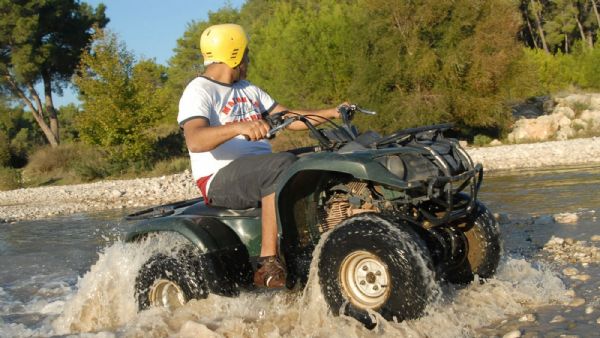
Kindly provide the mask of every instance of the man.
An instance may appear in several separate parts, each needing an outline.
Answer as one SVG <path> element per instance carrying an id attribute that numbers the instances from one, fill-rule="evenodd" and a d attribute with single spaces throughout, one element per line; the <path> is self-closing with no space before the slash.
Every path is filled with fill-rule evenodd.
<path id="1" fill-rule="evenodd" d="M 286 271 L 278 256 L 277 229 L 275 206 L 275 194 L 276 182 L 281 173 L 295 161 L 295 156 L 289 153 L 272 153 L 270 145 L 265 139 L 270 126 L 262 119 L 262 114 L 289 110 L 273 100 L 267 93 L 245 80 L 249 61 L 248 38 L 242 27 L 234 24 L 222 24 L 209 27 L 202 34 L 200 44 L 205 66 L 204 74 L 190 82 L 184 91 L 179 104 L 178 122 L 183 129 L 186 142 L 190 154 L 193 176 L 207 204 L 235 209 L 241 209 L 262 206 L 262 239 L 259 266 L 254 276 L 254 284 L 261 287 L 281 287 L 285 285 Z M 331 119 L 340 117 L 337 108 L 316 111 L 291 110 L 295 113 L 305 115 L 309 114 Z M 303 123 L 295 122 L 288 127 L 293 130 L 307 129 Z M 313 118 L 316 124 L 323 122 Z"/>

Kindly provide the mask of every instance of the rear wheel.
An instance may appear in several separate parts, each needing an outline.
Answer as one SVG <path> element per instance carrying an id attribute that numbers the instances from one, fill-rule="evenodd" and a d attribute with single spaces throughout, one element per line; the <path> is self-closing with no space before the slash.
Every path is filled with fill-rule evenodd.
<path id="1" fill-rule="evenodd" d="M 425 245 L 418 235 L 404 224 L 395 225 L 379 216 L 371 214 L 357 216 L 344 221 L 328 235 L 322 247 L 318 267 L 320 286 L 325 299 L 334 315 L 344 314 L 355 318 L 371 329 L 377 322 L 369 315 L 369 311 L 375 311 L 387 320 L 400 320 L 417 318 L 422 315 L 426 306 L 434 297 L 437 292 L 437 286 L 431 268 L 431 259 Z"/>
<path id="2" fill-rule="evenodd" d="M 206 298 L 208 296 L 208 292 L 205 281 L 201 277 L 199 273 L 198 266 L 194 264 L 193 260 L 180 252 L 176 257 L 172 257 L 162 254 L 158 254 L 151 257 L 142 267 L 139 272 L 136 282 L 136 294 L 139 310 L 143 310 L 155 306 L 167 308 L 173 310 L 182 306 L 190 300 Z"/>
<path id="3" fill-rule="evenodd" d="M 464 231 L 464 235 L 466 239 L 467 255 L 466 259 L 457 267 L 451 270 L 446 273 L 446 279 L 452 283 L 470 283 L 476 274 L 482 278 L 491 278 L 495 273 L 499 263 L 502 249 L 501 248 L 500 233 L 498 224 L 489 209 L 481 203 L 477 203 L 477 212 L 476 212 L 470 224 L 466 225 L 468 230 Z"/>

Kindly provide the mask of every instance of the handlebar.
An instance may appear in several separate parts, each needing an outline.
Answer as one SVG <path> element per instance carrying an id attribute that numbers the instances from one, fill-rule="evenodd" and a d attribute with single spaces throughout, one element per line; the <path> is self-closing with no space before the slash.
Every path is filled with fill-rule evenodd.
<path id="1" fill-rule="evenodd" d="M 318 131 L 310 121 L 310 117 L 319 118 L 327 121 L 328 119 L 314 115 L 309 115 L 305 116 L 288 111 L 282 111 L 273 114 L 262 116 L 264 118 L 271 128 L 267 134 L 267 138 L 271 138 L 275 136 L 276 133 L 286 128 L 295 121 L 302 121 L 313 134 Z M 350 122 L 353 118 L 355 113 L 358 112 L 368 115 L 375 115 L 376 112 L 364 109 L 354 104 L 348 105 L 341 105 L 337 108 L 341 118 L 348 131 L 352 130 Z M 315 135 L 322 142 L 321 138 Z"/>

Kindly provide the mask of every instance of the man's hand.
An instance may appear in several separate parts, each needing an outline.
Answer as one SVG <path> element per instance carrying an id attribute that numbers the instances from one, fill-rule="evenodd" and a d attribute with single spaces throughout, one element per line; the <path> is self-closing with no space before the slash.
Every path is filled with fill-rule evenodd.
<path id="1" fill-rule="evenodd" d="M 267 134 L 270 129 L 270 127 L 266 121 L 262 120 L 258 120 L 254 121 L 248 121 L 236 123 L 240 135 L 244 135 L 248 140 L 253 141 L 257 141 L 266 138 Z"/>

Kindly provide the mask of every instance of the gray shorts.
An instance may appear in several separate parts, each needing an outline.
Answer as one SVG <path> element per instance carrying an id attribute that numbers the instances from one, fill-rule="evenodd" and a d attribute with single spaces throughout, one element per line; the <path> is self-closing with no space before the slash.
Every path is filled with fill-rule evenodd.
<path id="1" fill-rule="evenodd" d="M 259 207 L 262 198 L 275 192 L 279 178 L 284 171 L 296 160 L 296 156 L 290 153 L 284 152 L 242 157 L 235 160 L 217 172 L 210 185 L 207 195 L 210 205 L 235 209 L 243 209 Z"/>

